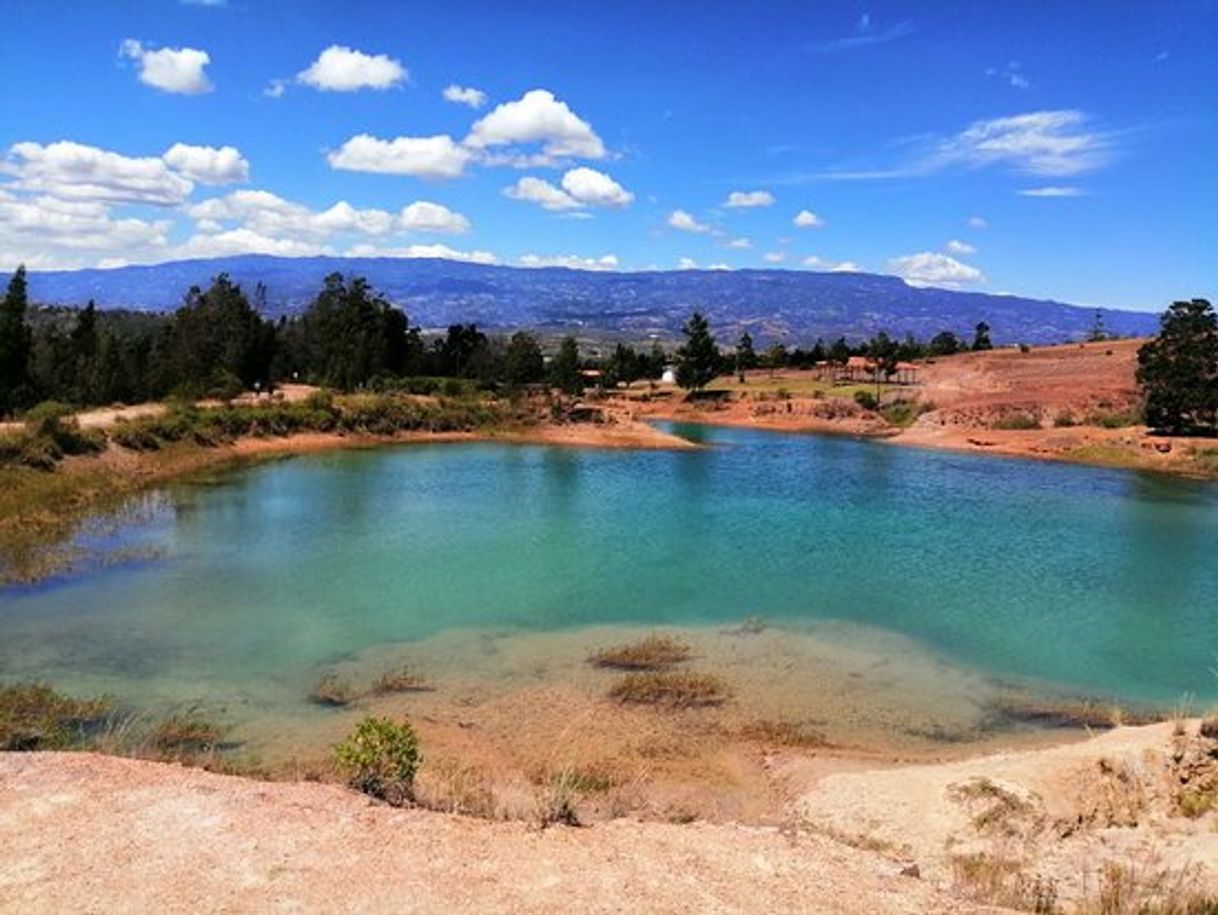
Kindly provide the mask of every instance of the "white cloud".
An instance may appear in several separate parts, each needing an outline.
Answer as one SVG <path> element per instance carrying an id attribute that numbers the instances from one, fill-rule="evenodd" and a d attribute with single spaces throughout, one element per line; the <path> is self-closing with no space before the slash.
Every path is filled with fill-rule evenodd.
<path id="1" fill-rule="evenodd" d="M 276 78 L 271 80 L 263 90 L 262 94 L 267 97 L 274 99 L 282 98 L 285 94 L 288 80 Z"/>
<path id="2" fill-rule="evenodd" d="M 769 191 L 760 190 L 750 192 L 732 191 L 723 205 L 730 208 L 754 208 L 771 206 L 775 201 L 774 196 Z"/>
<path id="3" fill-rule="evenodd" d="M 531 176 L 521 177 L 515 184 L 503 189 L 504 195 L 512 199 L 536 203 L 546 209 L 552 211 L 560 211 L 580 208 L 581 204 L 563 190 L 542 179 Z"/>
<path id="4" fill-rule="evenodd" d="M 792 221 L 793 225 L 799 228 L 817 228 L 822 227 L 826 224 L 821 217 L 807 209 L 803 209 L 796 214 Z"/>
<path id="5" fill-rule="evenodd" d="M 366 88 L 384 90 L 399 85 L 408 79 L 408 72 L 399 61 L 382 54 L 372 55 L 341 45 L 332 45 L 324 50 L 308 68 L 297 75 L 297 81 L 322 91 L 351 92 Z"/>
<path id="6" fill-rule="evenodd" d="M 43 196 L 20 200 L 8 194 L 0 198 L 0 269 L 10 269 L 23 261 L 30 267 L 63 268 L 90 266 L 101 256 L 124 255 L 130 257 L 148 256 L 167 247 L 168 220 L 149 221 L 133 218 L 111 218 L 109 206 L 99 202 L 71 201 Z"/>
<path id="7" fill-rule="evenodd" d="M 577 167 L 566 172 L 561 180 L 562 188 L 557 187 L 546 180 L 530 176 L 521 178 L 515 184 L 504 189 L 504 195 L 512 199 L 536 203 L 546 209 L 555 212 L 594 206 L 617 208 L 627 206 L 635 197 L 606 174 L 587 167 Z"/>
<path id="8" fill-rule="evenodd" d="M 266 236 L 248 228 L 243 227 L 212 234 L 197 234 L 172 252 L 175 258 L 205 258 L 247 254 L 263 254 L 287 257 L 312 256 L 329 253 L 330 249 L 317 244 L 298 240 Z"/>
<path id="9" fill-rule="evenodd" d="M 686 257 L 680 257 L 678 260 L 678 269 L 683 270 L 691 270 L 698 269 L 697 264 L 693 259 Z"/>
<path id="10" fill-rule="evenodd" d="M 889 260 L 889 267 L 894 274 L 899 276 L 912 286 L 938 286 L 950 288 L 983 281 L 984 277 L 981 271 L 944 254 L 933 252 L 921 252 Z"/>
<path id="11" fill-rule="evenodd" d="M 137 61 L 139 66 L 139 80 L 145 84 L 169 93 L 193 95 L 210 92 L 213 88 L 204 71 L 210 60 L 210 55 L 205 51 L 192 48 L 162 48 L 154 50 L 146 49 L 139 40 L 126 39 L 119 48 L 121 56 Z"/>
<path id="12" fill-rule="evenodd" d="M 503 103 L 473 125 L 464 143 L 471 148 L 481 150 L 505 148 L 504 158 L 491 160 L 526 165 L 552 164 L 563 158 L 602 159 L 606 154 L 604 144 L 588 123 L 577 116 L 566 103 L 559 100 L 548 90 L 536 89 L 526 92 L 519 100 Z M 537 144 L 541 146 L 541 156 L 528 156 L 512 153 L 513 146 Z"/>
<path id="13" fill-rule="evenodd" d="M 733 266 L 723 262 L 718 262 L 707 265 L 706 269 L 714 271 L 731 271 L 737 269 Z"/>
<path id="14" fill-rule="evenodd" d="M 972 245 L 957 239 L 950 239 L 944 246 L 945 250 L 950 254 L 959 255 L 969 255 L 976 252 L 976 248 Z"/>
<path id="15" fill-rule="evenodd" d="M 1022 189 L 1017 192 L 1020 196 L 1047 198 L 1061 198 L 1085 196 L 1085 192 L 1081 188 L 1070 186 L 1047 186 L 1034 188 Z"/>
<path id="16" fill-rule="evenodd" d="M 634 196 L 606 174 L 590 168 L 581 166 L 567 171 L 560 182 L 564 191 L 581 204 L 614 208 L 624 207 L 633 201 Z"/>
<path id="17" fill-rule="evenodd" d="M 415 201 L 401 211 L 398 222 L 401 228 L 407 231 L 427 232 L 441 234 L 463 234 L 470 230 L 470 222 L 465 216 L 442 205 L 428 201 Z"/>
<path id="18" fill-rule="evenodd" d="M 1026 89 L 1030 87 L 1031 81 L 1022 71 L 1021 64 L 1017 61 L 1011 61 L 1004 68 L 990 67 L 986 69 L 985 74 L 988 78 L 998 77 L 1013 88 Z"/>
<path id="19" fill-rule="evenodd" d="M 1088 116 L 1077 110 L 1048 110 L 975 122 L 959 134 L 941 143 L 938 149 L 922 165 L 932 170 L 956 164 L 977 168 L 993 165 L 1005 165 L 1019 172 L 1030 174 L 1060 176 L 1079 174 L 1100 168 L 1110 160 L 1110 144 L 1106 135 L 1087 129 Z"/>
<path id="20" fill-rule="evenodd" d="M 358 257 L 376 257 L 409 259 L 434 258 L 464 262 L 486 264 L 495 264 L 499 259 L 489 251 L 461 251 L 442 244 L 412 245 L 401 247 L 381 247 L 368 244 L 356 244 L 346 252 L 347 256 Z"/>
<path id="21" fill-rule="evenodd" d="M 729 240 L 726 244 L 726 247 L 735 250 L 746 250 L 752 248 L 752 241 L 746 237 L 740 237 Z"/>
<path id="22" fill-rule="evenodd" d="M 485 105 L 487 98 L 486 93 L 476 88 L 470 87 L 463 87 L 456 84 L 450 84 L 443 90 L 442 95 L 446 101 L 466 105 L 474 109 L 478 109 Z"/>
<path id="23" fill-rule="evenodd" d="M 619 266 L 618 258 L 614 255 L 605 255 L 599 258 L 587 258 L 574 255 L 567 255 L 545 256 L 533 254 L 525 254 L 518 259 L 518 263 L 522 266 L 531 268 L 548 267 L 562 267 L 572 269 L 599 271 L 608 271 L 617 270 Z"/>
<path id="24" fill-rule="evenodd" d="M 763 260 L 768 263 L 775 264 L 781 263 L 785 261 L 787 256 L 786 252 L 767 252 L 763 254 Z"/>
<path id="25" fill-rule="evenodd" d="M 195 182 L 210 185 L 220 185 L 247 181 L 249 176 L 249 163 L 236 148 L 229 146 L 220 147 L 192 146 L 176 142 L 162 157 L 167 164 L 180 173 Z"/>
<path id="26" fill-rule="evenodd" d="M 985 218 L 978 216 L 971 216 L 967 221 L 967 225 L 971 228 L 981 230 L 988 228 L 989 224 Z"/>
<path id="27" fill-rule="evenodd" d="M 670 214 L 667 220 L 668 225 L 673 228 L 683 231 L 695 233 L 706 233 L 711 231 L 709 226 L 700 223 L 688 212 L 681 209 L 676 209 Z"/>
<path id="28" fill-rule="evenodd" d="M 63 199 L 112 203 L 139 203 L 164 206 L 181 204 L 193 189 L 193 181 L 174 172 L 163 159 L 156 157 L 131 157 L 70 141 L 60 141 L 43 146 L 32 141 L 13 144 L 0 170 L 14 177 L 13 188 L 29 192 L 41 193 Z"/>
<path id="29" fill-rule="evenodd" d="M 226 223 L 247 229 L 261 236 L 278 238 L 303 237 L 314 241 L 332 234 L 347 232 L 376 235 L 386 234 L 400 224 L 393 214 L 377 209 L 357 209 L 345 201 L 339 201 L 325 211 L 316 212 L 301 204 L 288 201 L 269 192 L 260 190 L 240 190 L 221 197 L 210 198 L 187 208 L 186 213 L 197 221 L 197 227 L 204 233 L 223 231 Z"/>
<path id="30" fill-rule="evenodd" d="M 801 261 L 802 265 L 815 270 L 833 272 L 861 272 L 861 268 L 857 263 L 850 261 L 835 261 L 821 258 L 815 255 L 811 255 L 806 257 Z"/>
<path id="31" fill-rule="evenodd" d="M 330 152 L 327 157 L 332 168 L 353 171 L 414 176 L 427 179 L 451 178 L 460 176 L 473 157 L 472 153 L 458 144 L 447 134 L 427 137 L 399 137 L 392 140 L 384 140 L 365 134 L 350 137 L 337 151 Z"/>

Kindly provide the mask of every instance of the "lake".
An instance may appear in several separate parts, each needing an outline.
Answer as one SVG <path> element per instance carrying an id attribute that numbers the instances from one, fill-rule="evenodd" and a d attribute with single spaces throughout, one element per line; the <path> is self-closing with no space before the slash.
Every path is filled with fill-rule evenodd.
<path id="1" fill-rule="evenodd" d="M 772 626 L 925 666 L 927 683 L 948 667 L 978 677 L 1170 707 L 1185 696 L 1202 705 L 1218 698 L 1218 486 L 1121 471 L 917 450 L 843 439 L 673 424 L 665 427 L 707 446 L 692 452 L 579 450 L 489 443 L 414 445 L 313 455 L 234 471 L 217 479 L 171 486 L 143 500 L 132 516 L 112 528 L 81 535 L 80 546 L 112 558 L 49 581 L 0 591 L 0 679 L 44 679 L 62 688 L 110 693 L 130 703 L 214 703 L 248 710 L 306 711 L 308 687 L 330 666 L 379 656 L 389 646 L 439 646 L 461 638 L 553 636 L 606 627 L 685 627 L 718 631 L 753 616 Z M 461 666 L 462 653 L 434 648 L 429 663 Z"/>

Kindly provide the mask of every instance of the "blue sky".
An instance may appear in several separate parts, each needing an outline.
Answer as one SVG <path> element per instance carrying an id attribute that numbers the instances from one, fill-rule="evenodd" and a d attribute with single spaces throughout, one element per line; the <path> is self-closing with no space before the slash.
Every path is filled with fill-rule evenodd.
<path id="1" fill-rule="evenodd" d="M 856 269 L 902 275 L 910 282 L 1156 311 L 1175 298 L 1218 293 L 1218 3 L 1212 2 L 655 4 L 268 2 L 258 0 L 47 3 L 9 0 L 0 47 L 0 268 L 102 266 L 234 253 L 438 255 L 515 265 L 559 263 L 603 269 L 747 268 Z"/>

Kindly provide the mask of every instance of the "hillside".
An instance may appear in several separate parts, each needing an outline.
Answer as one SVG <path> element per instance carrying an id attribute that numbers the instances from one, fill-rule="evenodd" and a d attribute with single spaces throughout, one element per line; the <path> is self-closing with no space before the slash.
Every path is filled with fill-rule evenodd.
<path id="1" fill-rule="evenodd" d="M 429 329 L 467 320 L 489 329 L 530 328 L 544 331 L 636 339 L 675 337 L 691 310 L 702 309 L 726 341 L 747 328 L 761 344 L 779 338 L 793 344 L 842 335 L 858 339 L 880 331 L 925 339 L 946 328 L 967 336 L 980 320 L 992 325 L 994 342 L 1048 343 L 1083 338 L 1092 326 L 1097 310 L 1050 301 L 909 286 L 897 277 L 867 274 L 772 270 L 637 272 L 596 272 L 555 268 L 531 269 L 420 259 L 243 256 L 98 270 L 36 272 L 30 275 L 30 295 L 39 303 L 79 305 L 93 298 L 101 307 L 159 310 L 175 308 L 190 285 L 205 283 L 223 271 L 251 290 L 258 283 L 265 285 L 268 316 L 298 313 L 318 290 L 324 276 L 334 271 L 362 275 L 408 313 L 412 321 Z M 1148 335 L 1158 325 L 1155 315 L 1104 309 L 1105 329 L 1120 336 Z"/>

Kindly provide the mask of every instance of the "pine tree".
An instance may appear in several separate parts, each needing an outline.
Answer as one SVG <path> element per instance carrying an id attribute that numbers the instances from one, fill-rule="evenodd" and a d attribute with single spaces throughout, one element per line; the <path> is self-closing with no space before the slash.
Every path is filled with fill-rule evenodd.
<path id="1" fill-rule="evenodd" d="M 32 395 L 30 375 L 30 365 L 32 345 L 32 333 L 25 320 L 28 303 L 25 266 L 21 265 L 11 276 L 5 296 L 0 302 L 0 415 L 6 415 L 28 404 Z"/>
<path id="2" fill-rule="evenodd" d="M 683 327 L 687 342 L 676 351 L 677 360 L 676 381 L 679 386 L 688 390 L 700 390 L 716 377 L 719 371 L 720 355 L 714 339 L 710 332 L 708 322 L 702 314 L 695 311 Z"/>

